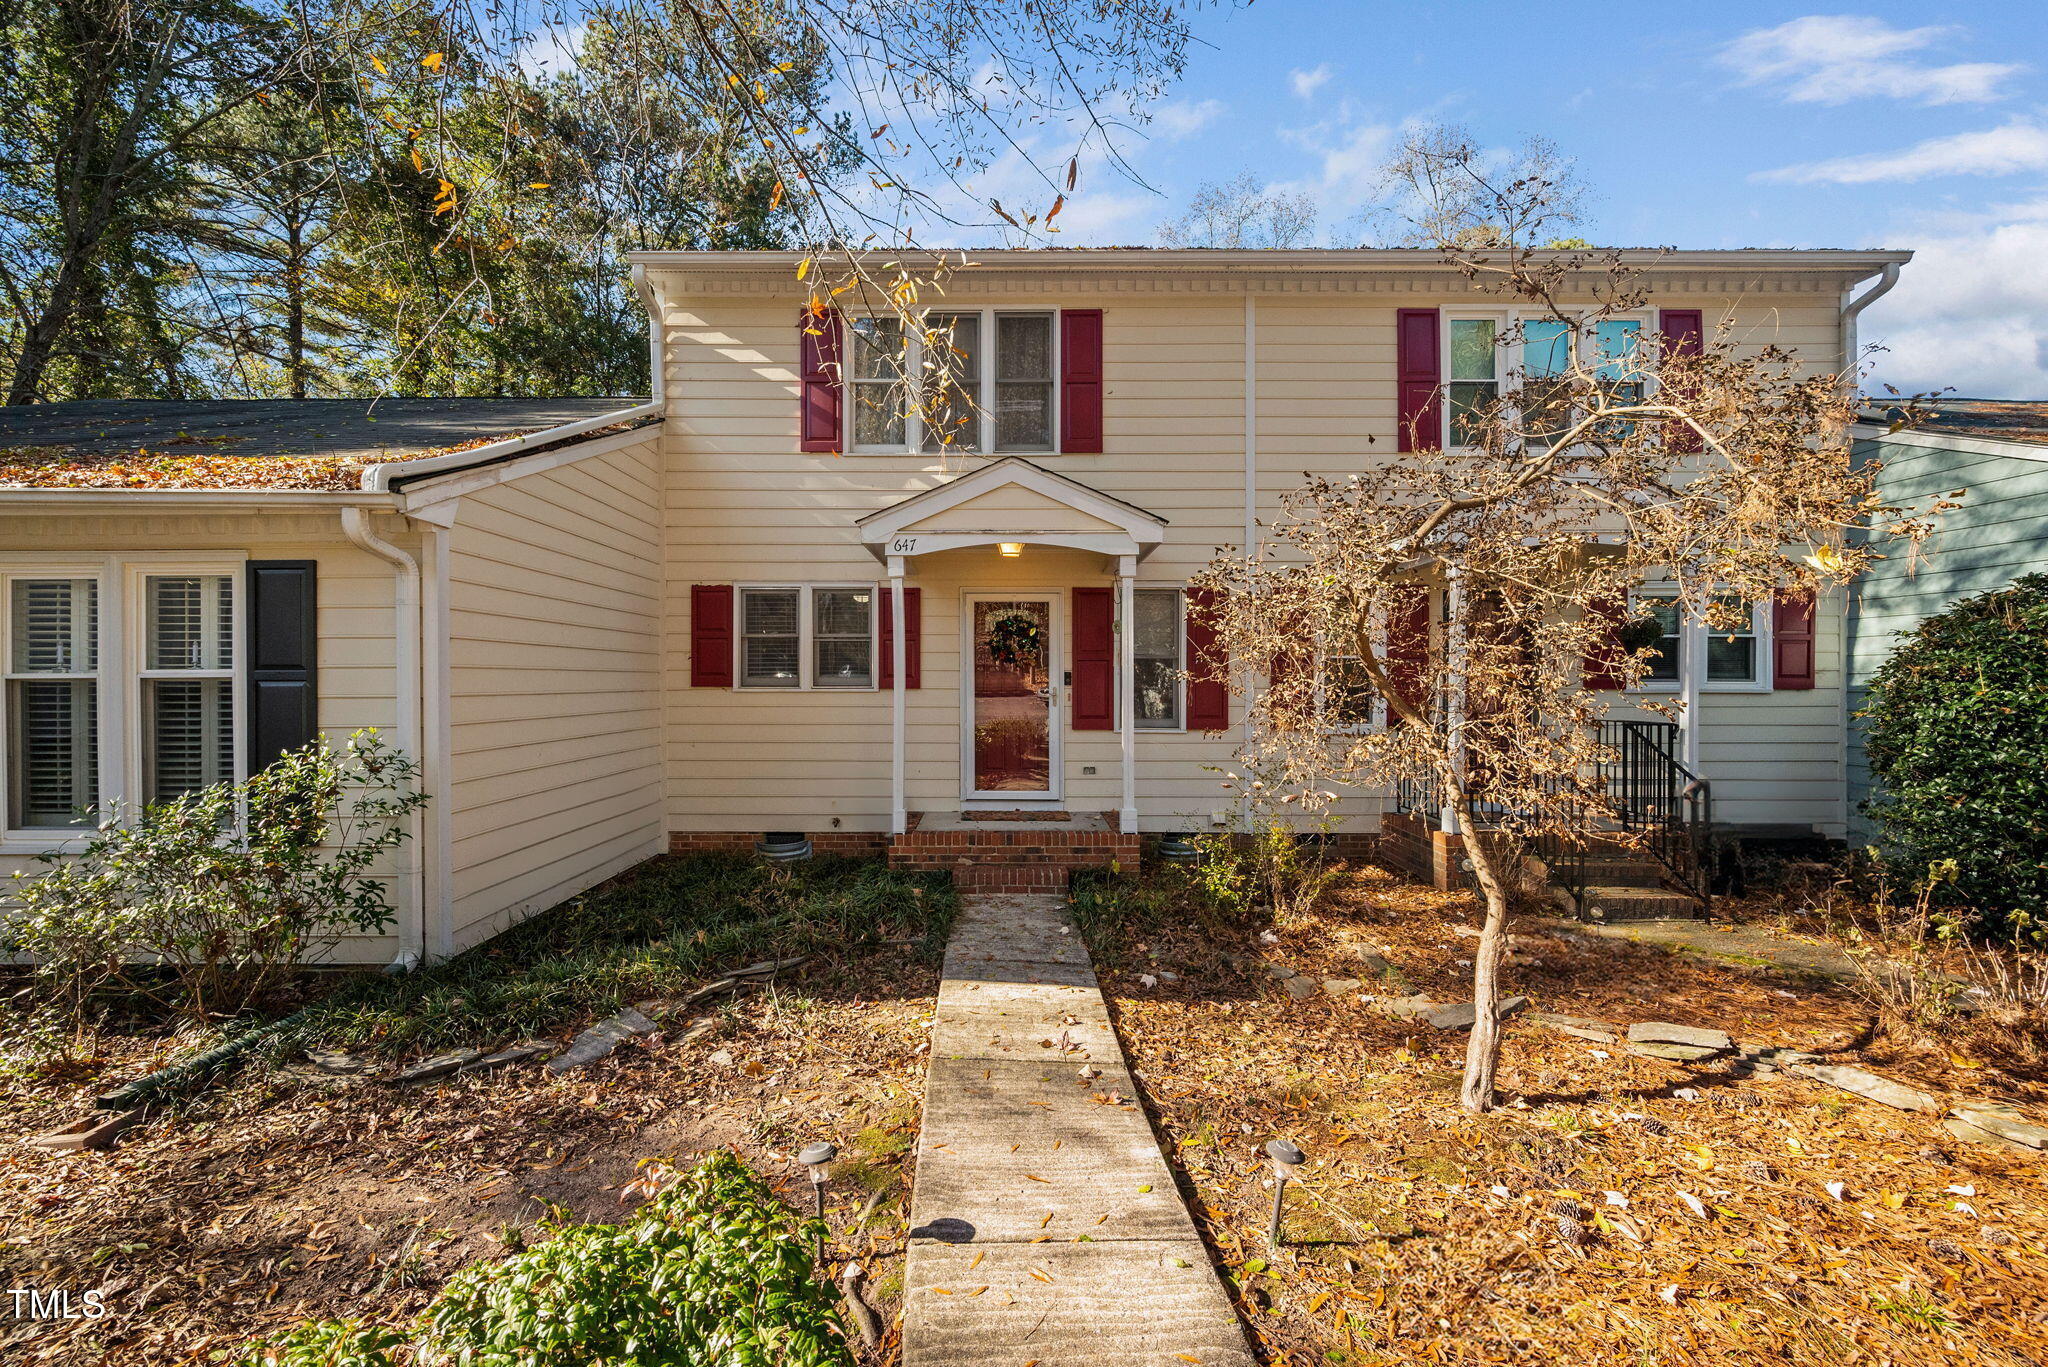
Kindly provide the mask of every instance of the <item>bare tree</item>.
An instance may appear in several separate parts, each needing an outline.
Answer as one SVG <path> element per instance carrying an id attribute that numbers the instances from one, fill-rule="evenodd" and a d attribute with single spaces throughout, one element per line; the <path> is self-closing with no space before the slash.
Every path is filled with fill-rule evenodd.
<path id="1" fill-rule="evenodd" d="M 1613 253 L 1543 250 L 1570 198 L 1553 158 L 1489 160 L 1464 141 L 1433 136 L 1411 143 L 1403 159 L 1414 234 L 1431 239 L 1468 280 L 1511 304 L 1521 321 L 1471 343 L 1541 354 L 1499 393 L 1450 388 L 1451 445 L 1421 427 L 1419 450 L 1344 481 L 1316 480 L 1292 494 L 1256 554 L 1220 556 L 1197 581 L 1215 593 L 1215 619 L 1235 680 L 1271 680 L 1256 691 L 1246 766 L 1305 792 L 1414 784 L 1455 816 L 1486 913 L 1473 971 L 1475 1013 L 1460 1100 L 1473 1113 L 1492 1108 L 1499 1039 L 1497 1012 L 1506 921 L 1529 842 L 1615 838 L 1598 723 L 1613 698 L 1588 689 L 1587 661 L 1625 686 L 1641 682 L 1656 652 L 1631 629 L 1630 591 L 1650 577 L 1668 581 L 1686 619 L 1733 629 L 1752 603 L 1845 583 L 1876 552 L 1843 534 L 1860 523 L 1882 535 L 1925 536 L 1926 521 L 1878 503 L 1870 474 L 1847 459 L 1853 388 L 1778 348 L 1740 349 L 1725 327 L 1691 345 L 1662 347 L 1628 318 L 1646 299 L 1642 276 Z M 1385 725 L 1360 729 L 1362 699 L 1382 699 Z"/>
<path id="2" fill-rule="evenodd" d="M 1156 235 L 1161 246 L 1177 248 L 1286 249 L 1310 245 L 1315 235 L 1317 208 L 1310 195 L 1269 189 L 1248 170 L 1228 181 L 1202 183 L 1181 215 L 1159 225 Z"/>

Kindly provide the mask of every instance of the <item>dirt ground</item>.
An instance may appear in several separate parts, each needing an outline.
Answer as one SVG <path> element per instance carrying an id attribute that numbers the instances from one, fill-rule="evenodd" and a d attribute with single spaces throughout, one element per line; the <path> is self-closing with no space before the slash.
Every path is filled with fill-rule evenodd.
<path id="1" fill-rule="evenodd" d="M 105 1316 L 52 1322 L 0 1317 L 0 1360 L 12 1364 L 190 1364 L 307 1317 L 361 1317 L 395 1324 L 418 1312 L 452 1272 L 540 1237 L 544 1223 L 620 1220 L 633 1202 L 621 1192 L 645 1159 L 681 1160 L 726 1145 L 772 1178 L 799 1209 L 809 1209 L 810 1186 L 790 1154 L 820 1137 L 837 1143 L 843 1160 L 830 1192 L 835 1261 L 857 1256 L 870 1271 L 884 1324 L 894 1321 L 909 1175 L 937 972 L 907 950 L 890 948 L 733 1000 L 710 1035 L 686 1044 L 659 1034 L 558 1081 L 536 1064 L 414 1087 L 375 1078 L 336 1080 L 299 1066 L 244 1074 L 222 1089 L 146 1121 L 111 1151 L 47 1155 L 14 1142 L 80 1117 L 94 1093 L 149 1069 L 162 1044 L 116 1045 L 90 1076 L 0 1084 L 0 1291 L 17 1286 L 100 1292 Z"/>
<path id="2" fill-rule="evenodd" d="M 1545 1362 L 1646 1364 L 2048 1362 L 2048 1158 L 1967 1146 L 1942 1131 L 1936 1117 L 1896 1111 L 1782 1073 L 1743 1077 L 1717 1064 L 1667 1064 L 1517 1019 L 1508 1031 L 1500 1072 L 1503 1108 L 1479 1119 L 1456 1107 L 1466 1037 L 1393 1020 L 1354 998 L 1289 1000 L 1269 967 L 1375 982 L 1361 956 L 1383 950 L 1415 989 L 1443 1002 L 1467 995 L 1476 914 L 1464 895 L 1436 894 L 1370 869 L 1348 879 L 1317 913 L 1258 934 L 1183 926 L 1119 948 L 1104 982 L 1169 1156 L 1264 1356 L 1272 1363 Z M 1872 1009 L 1849 988 L 1622 943 L 1524 937 L 1507 983 L 1540 1010 L 1620 1022 L 1661 1021 L 1726 1028 L 1739 1040 L 1809 1049 L 1956 1097 L 2004 1096 L 2040 1119 L 2042 1077 L 1883 1038 Z M 1300 1143 L 1312 1161 L 1288 1193 L 1283 1248 L 1269 1247 L 1270 1171 L 1262 1146 L 1276 1135 Z"/>

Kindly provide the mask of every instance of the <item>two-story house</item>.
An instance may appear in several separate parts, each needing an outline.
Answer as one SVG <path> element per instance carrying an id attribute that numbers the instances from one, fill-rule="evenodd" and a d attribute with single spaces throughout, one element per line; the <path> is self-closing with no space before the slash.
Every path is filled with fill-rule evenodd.
<path id="1" fill-rule="evenodd" d="M 943 408 L 905 402 L 902 376 L 920 374 L 919 341 L 886 315 L 809 312 L 794 253 L 648 252 L 636 260 L 656 361 L 653 399 L 444 456 L 357 450 L 344 487 L 195 490 L 97 488 L 0 490 L 0 564 L 10 602 L 4 767 L 9 850 L 50 846 L 78 805 L 240 774 L 294 737 L 376 723 L 421 756 L 433 801 L 402 872 L 406 898 L 395 939 L 358 945 L 355 957 L 448 953 L 660 850 L 740 846 L 777 832 L 934 868 L 968 864 L 1013 886 L 1053 884 L 1074 864 L 1135 858 L 1139 834 L 1215 828 L 1236 819 L 1219 780 L 1243 734 L 1243 697 L 1180 674 L 1208 646 L 1183 586 L 1220 548 L 1251 545 L 1304 474 L 1339 476 L 1446 439 L 1446 404 L 1506 383 L 1521 359 L 1491 344 L 1511 315 L 1432 252 L 1045 250 L 980 252 L 934 307 L 956 349 Z M 1842 835 L 1846 824 L 1841 602 L 1798 613 L 1756 604 L 1749 633 L 1713 638 L 1675 621 L 1653 688 L 1692 702 L 1688 756 L 1712 781 L 1718 822 Z M 1852 353 L 1857 290 L 1907 259 L 1906 252 L 1757 250 L 1624 253 L 1651 286 L 1642 335 L 1700 335 L 1728 318 L 1743 345 L 1789 347 L 1817 371 L 1840 371 Z M 1371 835 L 1391 795 L 1359 792 L 1343 802 L 1342 831 Z"/>

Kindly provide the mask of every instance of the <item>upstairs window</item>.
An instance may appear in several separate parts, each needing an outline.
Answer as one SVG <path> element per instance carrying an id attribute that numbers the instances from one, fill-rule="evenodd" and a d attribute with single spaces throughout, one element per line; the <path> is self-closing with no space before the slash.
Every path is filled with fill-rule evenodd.
<path id="1" fill-rule="evenodd" d="M 88 810 L 99 802 L 98 759 L 98 582 L 91 578 L 23 578 L 12 581 L 6 675 L 8 827 L 16 830 L 67 828 L 89 824 Z"/>
<path id="2" fill-rule="evenodd" d="M 1054 451 L 1058 401 L 1055 313 L 984 310 L 928 314 L 926 334 L 906 333 L 900 319 L 876 317 L 851 319 L 850 450 L 867 453 L 924 452 L 1044 453 Z"/>
<path id="3" fill-rule="evenodd" d="M 1492 318 L 1452 318 L 1448 321 L 1448 401 L 1449 443 L 1454 446 L 1478 445 L 1478 424 L 1500 396 L 1498 321 Z"/>

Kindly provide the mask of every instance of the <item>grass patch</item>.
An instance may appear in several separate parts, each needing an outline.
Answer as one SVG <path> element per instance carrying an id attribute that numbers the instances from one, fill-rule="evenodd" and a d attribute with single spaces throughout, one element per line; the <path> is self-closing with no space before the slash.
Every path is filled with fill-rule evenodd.
<path id="1" fill-rule="evenodd" d="M 937 875 L 898 873 L 873 860 L 823 859 L 779 870 L 739 855 L 660 858 L 453 958 L 413 974 L 356 978 L 311 1009 L 296 1039 L 325 1047 L 389 1053 L 492 1044 L 510 1037 L 548 1034 L 647 998 L 679 992 L 715 973 L 759 960 L 854 950 L 893 938 L 921 938 L 928 955 L 942 947 L 958 903 L 949 882 Z"/>

